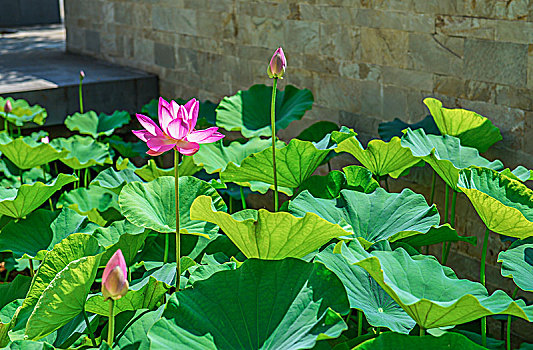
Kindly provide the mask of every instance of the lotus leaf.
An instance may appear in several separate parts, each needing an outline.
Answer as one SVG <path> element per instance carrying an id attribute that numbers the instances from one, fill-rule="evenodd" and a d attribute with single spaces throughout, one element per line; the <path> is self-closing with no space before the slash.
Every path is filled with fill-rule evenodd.
<path id="1" fill-rule="evenodd" d="M 87 168 L 96 165 L 112 164 L 113 162 L 108 146 L 95 140 L 91 137 L 84 137 L 79 135 L 75 135 L 67 139 L 63 138 L 54 139 L 49 144 L 60 149 L 64 149 L 70 152 L 67 156 L 60 158 L 61 162 L 76 170 Z"/>
<path id="2" fill-rule="evenodd" d="M 464 279 L 458 279 L 432 257 L 420 255 L 412 257 L 403 249 L 399 248 L 394 251 L 376 251 L 369 253 L 364 250 L 358 241 L 352 241 L 348 247 L 341 241 L 334 251 L 343 255 L 350 264 L 354 264 L 365 269 L 394 300 L 422 327 L 427 329 L 432 328 L 451 326 L 469 322 L 487 316 L 499 314 L 509 314 L 529 321 L 533 320 L 533 307 L 529 307 L 521 300 L 514 301 L 504 292 L 500 290 L 490 295 L 482 284 Z"/>
<path id="3" fill-rule="evenodd" d="M 174 176 L 174 168 L 164 169 L 158 168 L 154 160 L 150 159 L 146 165 L 140 168 L 135 170 L 135 174 L 142 178 L 145 181 L 149 182 L 160 177 L 165 176 Z M 202 168 L 196 165 L 193 160 L 192 156 L 184 156 L 181 163 L 179 165 L 179 172 L 180 176 L 192 176 L 202 169 Z"/>
<path id="4" fill-rule="evenodd" d="M 487 227 L 492 231 L 504 235 L 514 237 L 521 239 L 533 236 L 533 191 L 519 181 L 512 179 L 493 170 L 485 168 L 471 167 L 473 168 L 461 170 L 458 185 L 459 189 L 464 192 Z"/>
<path id="5" fill-rule="evenodd" d="M 337 275 L 342 282 L 346 290 L 351 308 L 359 309 L 364 313 L 369 324 L 375 327 L 385 327 L 393 331 L 406 334 L 415 326 L 415 322 L 379 285 L 363 268 L 355 265 L 350 265 L 342 255 L 333 253 L 333 243 L 316 256 L 315 261 L 323 263 L 326 267 Z"/>
<path id="6" fill-rule="evenodd" d="M 270 108 L 266 108 L 270 103 L 272 96 L 272 87 L 259 84 L 252 86 L 249 90 L 239 91 L 235 95 L 228 97 L 224 97 L 216 109 L 216 125 L 230 131 L 240 131 L 244 137 L 248 138 L 256 136 L 272 136 L 271 123 Z M 276 94 L 276 131 L 286 128 L 292 121 L 299 120 L 303 117 L 306 111 L 311 109 L 314 101 L 314 99 L 311 91 L 307 89 L 299 89 L 291 85 L 287 85 L 284 91 L 278 90 Z"/>
<path id="7" fill-rule="evenodd" d="M 20 169 L 30 169 L 50 162 L 66 156 L 69 152 L 60 148 L 58 149 L 46 143 L 35 142 L 31 137 L 21 137 L 14 139 L 10 138 L 5 132 L 0 132 L 0 152 L 12 162 Z"/>
<path id="8" fill-rule="evenodd" d="M 174 199 L 175 194 L 174 177 L 164 176 L 147 183 L 134 182 L 126 184 L 120 194 L 119 199 L 121 211 L 128 221 L 137 226 L 147 228 L 162 233 L 170 233 L 176 230 L 175 221 L 176 217 Z M 190 211 L 194 200 L 199 196 L 211 196 L 215 209 L 226 212 L 226 206 L 219 194 L 207 182 L 188 176 L 184 176 L 179 178 L 180 192 L 179 202 L 180 210 L 180 233 L 199 235 L 207 237 L 214 234 L 219 230 L 217 226 L 191 218 Z"/>
<path id="9" fill-rule="evenodd" d="M 332 133 L 334 131 L 339 131 L 339 126 L 335 123 L 328 121 L 319 121 L 304 129 L 296 138 L 303 141 L 319 142 L 324 139 L 327 135 Z"/>
<path id="10" fill-rule="evenodd" d="M 23 218 L 43 204 L 51 196 L 62 187 L 77 180 L 75 176 L 71 175 L 59 174 L 59 176 L 50 183 L 46 184 L 41 182 L 37 182 L 31 185 L 25 184 L 17 189 L 0 188 L 0 198 L 3 198 L 0 202 L 0 214 L 16 218 Z"/>
<path id="11" fill-rule="evenodd" d="M 490 146 L 502 139 L 499 129 L 493 125 L 490 120 L 472 111 L 461 109 L 450 109 L 442 107 L 442 102 L 433 98 L 427 98 L 423 101 L 429 110 L 438 128 L 443 135 L 455 136 L 461 140 L 461 145 L 468 147 L 474 147 L 480 152 L 486 152 Z"/>
<path id="12" fill-rule="evenodd" d="M 283 259 L 289 257 L 302 258 L 333 239 L 347 233 L 339 226 L 324 220 L 314 213 L 309 213 L 300 218 L 284 212 L 273 213 L 263 209 L 258 210 L 246 209 L 232 215 L 219 211 L 214 211 L 211 198 L 202 196 L 195 200 L 191 207 L 191 220 L 203 220 L 218 225 L 246 257 L 273 260 Z"/>
<path id="13" fill-rule="evenodd" d="M 116 193 L 108 189 L 96 186 L 91 186 L 89 189 L 85 188 L 79 188 L 63 193 L 60 197 L 57 203 L 57 207 L 60 208 L 67 207 L 75 210 L 81 215 L 86 215 L 92 221 L 102 226 L 105 226 L 107 222 L 116 219 L 120 219 L 119 213 L 120 209 L 118 203 L 118 197 Z"/>
<path id="14" fill-rule="evenodd" d="M 374 192 L 369 194 L 348 190 L 341 190 L 339 199 L 327 199 L 315 198 L 306 190 L 289 203 L 289 212 L 296 216 L 300 217 L 309 213 L 313 213 L 334 224 L 338 224 L 346 231 L 345 236 L 358 239 L 367 247 L 382 240 L 388 240 L 393 241 L 420 233 L 427 233 L 434 225 L 438 225 L 440 217 L 435 206 L 428 206 L 423 196 L 405 188 L 401 193 L 388 193 L 383 189 L 379 188 Z"/>
<path id="15" fill-rule="evenodd" d="M 149 340 L 147 335 L 149 330 L 155 322 L 159 320 L 164 310 L 163 306 L 154 311 L 150 311 L 146 309 L 141 309 L 134 312 L 125 312 L 117 316 L 116 324 L 117 326 L 117 330 L 120 329 L 115 339 L 115 346 L 120 349 L 129 349 L 148 350 L 150 345 Z M 126 324 L 124 326 L 121 330 L 120 325 L 123 318 Z"/>
<path id="16" fill-rule="evenodd" d="M 473 350 L 484 350 L 486 348 L 470 340 L 464 335 L 457 333 L 448 332 L 439 337 L 428 335 L 420 337 L 410 337 L 405 335 L 389 332 L 380 334 L 377 338 L 368 340 L 355 347 L 354 350 L 376 350 L 403 349 L 417 350 L 438 349 L 450 349 Z"/>
<path id="17" fill-rule="evenodd" d="M 498 262 L 502 263 L 501 272 L 502 276 L 512 278 L 515 284 L 524 291 L 533 292 L 533 238 L 530 237 L 524 240 L 516 241 L 510 246 L 508 250 L 499 253 L 498 258 Z"/>
<path id="18" fill-rule="evenodd" d="M 74 113 L 73 115 L 67 116 L 64 123 L 67 128 L 72 131 L 77 131 L 81 134 L 89 135 L 95 138 L 102 136 L 110 136 L 117 129 L 130 122 L 130 116 L 128 112 L 124 111 L 115 111 L 113 114 L 109 115 L 102 113 L 98 114 L 94 111 L 89 111 L 85 113 Z"/>
<path id="19" fill-rule="evenodd" d="M 148 148 L 144 142 L 129 142 L 123 141 L 119 136 L 114 135 L 109 138 L 104 139 L 104 142 L 109 144 L 111 148 L 117 151 L 121 156 L 129 158 L 142 157 L 147 157 L 146 153 L 148 150 Z"/>
<path id="20" fill-rule="evenodd" d="M 455 191 L 460 191 L 457 184 L 460 170 L 472 166 L 476 166 L 490 168 L 496 170 L 503 170 L 503 164 L 498 160 L 492 162 L 479 155 L 479 152 L 474 148 L 462 146 L 459 139 L 455 137 L 447 135 L 440 136 L 434 135 L 426 135 L 422 129 L 414 130 L 407 129 L 404 136 L 401 141 L 404 146 L 410 148 L 414 156 L 421 158 L 430 165 L 441 178 Z"/>
<path id="21" fill-rule="evenodd" d="M 47 117 L 47 113 L 45 109 L 41 106 L 37 105 L 30 106 L 28 102 L 23 99 L 14 100 L 14 99 L 10 97 L 4 98 L 0 97 L 0 116 L 7 119 L 10 123 L 14 124 L 18 127 L 22 127 L 26 122 L 33 122 L 39 125 L 43 125 Z M 12 107 L 12 111 L 6 116 L 5 115 L 4 107 L 8 99 L 11 103 Z"/>
<path id="22" fill-rule="evenodd" d="M 445 242 L 456 242 L 460 241 L 469 243 L 473 245 L 477 245 L 477 236 L 462 236 L 458 235 L 457 231 L 448 224 L 445 224 L 440 226 L 433 226 L 428 232 L 424 234 L 407 237 L 401 240 L 400 242 L 408 243 L 410 245 L 414 247 L 418 247 L 440 243 Z"/>
<path id="23" fill-rule="evenodd" d="M 399 137 L 400 139 L 403 135 L 403 130 L 409 128 L 413 130 L 419 129 L 423 129 L 426 134 L 442 135 L 441 134 L 431 115 L 428 115 L 422 120 L 416 123 L 409 124 L 397 118 L 390 122 L 380 123 L 378 127 L 378 132 L 380 137 L 383 141 L 388 142 L 394 137 Z"/>
<path id="24" fill-rule="evenodd" d="M 512 178 L 512 179 L 522 181 L 520 182 L 525 182 L 531 180 L 533 180 L 533 170 L 530 170 L 522 166 L 518 166 L 513 170 L 511 172 L 511 170 L 507 168 L 501 171 L 502 174 Z"/>
<path id="25" fill-rule="evenodd" d="M 117 221 L 106 227 L 95 228 L 93 236 L 97 238 L 101 246 L 107 247 L 101 261 L 102 266 L 104 266 L 115 252 L 120 248 L 128 266 L 132 264 L 139 250 L 144 243 L 149 231 L 134 225 L 125 220 Z"/>
<path id="26" fill-rule="evenodd" d="M 127 168 L 123 170 L 117 171 L 111 167 L 100 172 L 94 179 L 91 183 L 91 186 L 94 185 L 111 190 L 117 194 L 119 194 L 123 186 L 127 183 L 135 181 L 142 181 L 140 177 L 136 175 L 134 170 Z"/>
<path id="27" fill-rule="evenodd" d="M 345 132 L 341 131 L 332 133 L 332 139 L 338 144 L 334 152 L 347 152 L 353 156 L 366 168 L 379 178 L 388 175 L 394 178 L 398 178 L 408 169 L 417 164 L 420 160 L 412 155 L 410 148 L 402 147 L 401 140 L 397 137 L 392 138 L 388 143 L 381 140 L 371 140 L 368 144 L 366 150 L 356 138 L 357 134 L 351 130 Z"/>
<path id="28" fill-rule="evenodd" d="M 164 349 L 180 347 L 191 349 L 301 349 L 312 348 L 317 340 L 338 337 L 343 330 L 347 328 L 339 314 L 347 314 L 349 306 L 345 291 L 339 279 L 322 265 L 310 263 L 295 259 L 288 259 L 280 261 L 268 261 L 252 259 L 245 261 L 239 269 L 218 272 L 206 280 L 196 282 L 194 286 L 172 296 L 169 301 L 161 319 L 155 323 L 148 333 L 152 349 Z"/>

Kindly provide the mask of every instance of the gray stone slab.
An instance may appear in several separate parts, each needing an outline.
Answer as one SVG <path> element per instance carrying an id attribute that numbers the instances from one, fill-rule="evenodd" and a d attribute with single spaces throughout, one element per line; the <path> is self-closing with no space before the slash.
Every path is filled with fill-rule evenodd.
<path id="1" fill-rule="evenodd" d="M 59 0 L 0 0 L 0 27 L 13 27 L 34 25 L 41 24 L 61 23 Z"/>

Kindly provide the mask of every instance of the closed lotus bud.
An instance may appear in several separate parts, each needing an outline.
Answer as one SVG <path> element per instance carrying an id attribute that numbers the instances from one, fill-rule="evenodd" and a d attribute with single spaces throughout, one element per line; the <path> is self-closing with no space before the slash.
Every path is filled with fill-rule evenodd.
<path id="1" fill-rule="evenodd" d="M 46 136 L 40 139 L 41 143 L 45 143 L 48 144 L 49 142 L 49 138 L 50 137 Z"/>
<path id="2" fill-rule="evenodd" d="M 280 46 L 275 52 L 271 59 L 270 63 L 267 70 L 268 76 L 271 78 L 281 78 L 282 80 L 287 64 L 286 59 L 282 49 Z"/>
<path id="3" fill-rule="evenodd" d="M 81 70 L 80 73 L 80 78 L 82 81 L 85 77 L 85 74 L 83 70 Z"/>
<path id="4" fill-rule="evenodd" d="M 106 301 L 109 299 L 118 300 L 127 293 L 129 286 L 127 278 L 127 266 L 121 250 L 119 248 L 108 262 L 104 270 L 102 278 L 102 293 Z"/>
<path id="5" fill-rule="evenodd" d="M 4 106 L 4 111 L 6 114 L 11 112 L 12 110 L 12 105 L 10 101 L 11 100 L 7 100 Z"/>

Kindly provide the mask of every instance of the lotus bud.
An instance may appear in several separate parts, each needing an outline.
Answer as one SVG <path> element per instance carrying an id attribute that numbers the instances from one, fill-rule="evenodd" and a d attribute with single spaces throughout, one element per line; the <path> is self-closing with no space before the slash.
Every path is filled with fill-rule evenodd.
<path id="1" fill-rule="evenodd" d="M 48 144 L 49 142 L 49 138 L 50 137 L 46 136 L 42 138 L 41 138 L 40 142 L 43 143 Z"/>
<path id="2" fill-rule="evenodd" d="M 80 70 L 80 80 L 83 80 L 85 78 L 85 74 L 83 70 Z"/>
<path id="3" fill-rule="evenodd" d="M 106 301 L 109 299 L 118 300 L 127 293 L 129 286 L 127 278 L 127 266 L 123 255 L 120 249 L 118 249 L 108 262 L 104 270 L 102 278 L 102 293 Z"/>
<path id="4" fill-rule="evenodd" d="M 10 101 L 11 100 L 7 100 L 4 107 L 4 112 L 7 114 L 11 112 L 12 110 L 12 105 Z"/>
<path id="5" fill-rule="evenodd" d="M 280 46 L 275 52 L 272 57 L 269 65 L 267 69 L 268 76 L 271 78 L 281 78 L 282 80 L 287 64 L 286 59 L 282 48 Z"/>

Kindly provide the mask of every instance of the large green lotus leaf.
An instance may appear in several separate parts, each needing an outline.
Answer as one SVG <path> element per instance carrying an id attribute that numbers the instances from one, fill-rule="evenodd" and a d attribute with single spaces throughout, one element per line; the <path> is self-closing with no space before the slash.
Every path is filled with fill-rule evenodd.
<path id="1" fill-rule="evenodd" d="M 135 170 L 135 174 L 142 178 L 145 181 L 150 182 L 160 177 L 165 176 L 174 176 L 174 168 L 162 169 L 158 167 L 153 159 L 150 159 L 146 165 L 140 168 Z M 184 156 L 182 161 L 179 165 L 179 172 L 180 177 L 185 176 L 192 176 L 202 169 L 202 168 L 196 165 L 193 160 L 192 156 Z"/>
<path id="2" fill-rule="evenodd" d="M 126 311 L 118 315 L 117 315 L 115 323 L 115 348 L 119 349 L 140 350 L 150 350 L 150 343 L 148 337 L 148 331 L 161 317 L 164 310 L 164 305 L 153 311 L 142 309 L 131 311 Z"/>
<path id="3" fill-rule="evenodd" d="M 507 168 L 502 171 L 501 170 L 502 175 L 505 175 L 512 178 L 512 179 L 522 181 L 520 182 L 525 182 L 531 180 L 533 180 L 533 170 L 530 170 L 522 166 L 518 166 L 513 170 L 512 171 L 508 168 Z"/>
<path id="4" fill-rule="evenodd" d="M 500 252 L 498 256 L 498 262 L 502 263 L 501 270 L 502 276 L 512 278 L 515 284 L 524 291 L 533 292 L 533 237 L 520 241 L 516 241 L 510 246 L 508 250 Z"/>
<path id="5" fill-rule="evenodd" d="M 206 172 L 210 174 L 219 172 L 225 170 L 230 161 L 236 165 L 240 165 L 243 160 L 252 154 L 260 152 L 273 145 L 271 139 L 262 139 L 255 137 L 245 143 L 241 143 L 237 141 L 232 142 L 227 146 L 224 145 L 222 140 L 209 144 L 202 145 L 199 151 L 194 155 L 192 157 L 197 165 L 204 168 Z M 277 141 L 276 146 L 278 149 L 286 145 L 281 141 Z"/>
<path id="6" fill-rule="evenodd" d="M 371 140 L 365 150 L 356 137 L 357 134 L 351 130 L 344 132 L 332 132 L 332 139 L 338 144 L 334 151 L 338 153 L 346 152 L 355 157 L 363 166 L 371 171 L 375 176 L 380 177 L 388 175 L 394 178 L 398 178 L 406 170 L 417 164 L 420 160 L 413 156 L 409 148 L 403 147 L 399 138 L 395 137 L 391 139 L 388 143 L 381 140 Z"/>
<path id="7" fill-rule="evenodd" d="M 385 327 L 395 332 L 408 334 L 416 323 L 379 285 L 363 268 L 355 265 L 350 265 L 342 255 L 333 253 L 333 243 L 322 251 L 316 256 L 315 260 L 324 264 L 327 268 L 335 273 L 341 280 L 346 290 L 351 308 L 359 309 L 364 313 L 369 324 L 375 327 Z"/>
<path id="8" fill-rule="evenodd" d="M 476 148 L 480 152 L 486 152 L 490 146 L 503 139 L 498 128 L 494 126 L 490 120 L 472 111 L 461 109 L 450 109 L 442 107 L 442 102 L 433 98 L 427 98 L 423 101 L 429 110 L 438 128 L 443 135 L 447 135 L 454 136 L 460 139 L 463 146 L 472 147 Z"/>
<path id="9" fill-rule="evenodd" d="M 23 299 L 26 295 L 31 283 L 31 278 L 27 276 L 21 275 L 17 275 L 10 283 L 6 283 L 0 284 L 0 309 L 2 309 L 8 304 L 17 299 Z"/>
<path id="10" fill-rule="evenodd" d="M 150 231 L 132 224 L 126 220 L 112 222 L 110 226 L 96 228 L 94 231 L 93 236 L 97 238 L 101 246 L 105 247 L 106 251 L 101 260 L 101 266 L 105 266 L 107 262 L 118 249 L 121 249 L 127 265 L 130 266 L 133 262 L 139 250 L 143 245 Z"/>
<path id="11" fill-rule="evenodd" d="M 273 213 L 263 209 L 257 210 L 243 210 L 232 215 L 219 211 L 214 210 L 211 198 L 202 196 L 195 200 L 191 208 L 191 220 L 203 220 L 218 225 L 246 257 L 273 260 L 283 259 L 289 257 L 302 258 L 333 239 L 346 234 L 340 226 L 324 220 L 314 213 L 309 213 L 302 217 L 297 217 L 285 212 Z"/>
<path id="12" fill-rule="evenodd" d="M 60 148 L 57 149 L 49 144 L 35 141 L 29 136 L 13 139 L 4 132 L 0 132 L 0 152 L 12 162 L 20 169 L 30 169 L 50 162 L 66 156 L 69 152 Z"/>
<path id="13" fill-rule="evenodd" d="M 176 231 L 175 196 L 175 190 L 174 177 L 164 176 L 147 183 L 134 182 L 126 184 L 120 194 L 119 199 L 121 211 L 128 221 L 137 226 L 146 228 L 163 233 L 170 233 Z M 179 198 L 180 216 L 180 233 L 208 236 L 214 234 L 218 231 L 218 227 L 210 223 L 199 221 L 190 217 L 191 204 L 199 196 L 210 196 L 216 209 L 226 211 L 226 206 L 221 196 L 205 181 L 189 176 L 179 177 L 180 194 Z"/>
<path id="14" fill-rule="evenodd" d="M 294 139 L 286 146 L 276 150 L 277 179 L 279 187 L 297 188 L 307 179 L 310 177 L 323 160 L 328 154 L 330 150 L 319 149 L 311 142 Z M 273 185 L 272 147 L 257 153 L 252 154 L 243 160 L 240 166 L 233 163 L 229 163 L 224 171 L 221 172 L 220 177 L 223 182 L 233 182 L 243 186 L 249 186 L 250 182 L 255 181 L 259 181 Z"/>
<path id="15" fill-rule="evenodd" d="M 91 183 L 91 188 L 93 184 L 94 185 L 111 190 L 117 194 L 119 194 L 123 186 L 127 183 L 137 181 L 142 181 L 140 177 L 136 173 L 135 175 L 135 170 L 128 168 L 121 170 L 117 171 L 111 167 L 109 167 L 98 174 Z"/>
<path id="16" fill-rule="evenodd" d="M 6 349 L 13 350 L 55 350 L 56 348 L 52 345 L 46 342 L 40 342 L 28 340 L 17 340 L 10 343 L 9 344 Z"/>
<path id="17" fill-rule="evenodd" d="M 187 282 L 188 285 L 191 285 L 198 281 L 207 279 L 219 271 L 234 270 L 237 268 L 236 262 L 232 261 L 221 263 L 216 260 L 213 255 L 204 255 L 202 258 L 201 264 L 194 265 L 190 271 L 190 275 Z"/>
<path id="18" fill-rule="evenodd" d="M 381 139 L 387 142 L 391 140 L 394 137 L 403 137 L 403 130 L 409 128 L 413 130 L 420 129 L 420 128 L 424 130 L 426 134 L 442 135 L 441 134 L 431 115 L 428 115 L 422 120 L 416 123 L 409 124 L 397 118 L 396 117 L 393 121 L 380 123 L 378 127 L 378 132 Z"/>
<path id="19" fill-rule="evenodd" d="M 116 193 L 108 189 L 97 186 L 92 186 L 89 188 L 78 188 L 68 192 L 63 193 L 58 200 L 57 205 L 58 208 L 67 207 L 73 209 L 82 215 L 86 215 L 92 221 L 104 227 L 108 222 L 120 218 L 118 201 L 118 197 Z"/>
<path id="20" fill-rule="evenodd" d="M 334 170 L 324 176 L 314 175 L 307 179 L 298 189 L 298 192 L 309 191 L 313 197 L 318 198 L 330 199 L 338 197 L 340 194 L 341 190 L 346 189 L 354 190 L 366 193 L 370 193 L 379 187 L 379 183 L 372 177 L 372 173 L 367 169 L 363 167 L 352 165 L 342 169 L 342 171 Z"/>
<path id="21" fill-rule="evenodd" d="M 325 138 L 326 136 L 334 131 L 338 131 L 339 127 L 336 123 L 329 121 L 319 121 L 304 129 L 296 138 L 303 141 L 319 142 Z"/>
<path id="22" fill-rule="evenodd" d="M 10 123 L 14 124 L 19 127 L 23 126 L 27 122 L 33 122 L 39 125 L 43 125 L 47 117 L 47 111 L 42 107 L 38 105 L 30 106 L 28 102 L 23 99 L 16 100 L 10 97 L 4 98 L 0 97 L 0 111 L 2 112 L 0 115 L 4 118 L 6 118 L 4 108 L 5 105 L 8 100 L 11 102 L 12 107 L 12 111 L 7 115 L 7 119 Z"/>
<path id="23" fill-rule="evenodd" d="M 492 162 L 481 156 L 476 148 L 462 146 L 459 139 L 455 137 L 447 135 L 440 136 L 434 135 L 426 135 L 422 129 L 414 130 L 407 129 L 404 136 L 401 141 L 404 146 L 410 148 L 414 156 L 419 157 L 429 164 L 442 179 L 455 191 L 460 191 L 457 185 L 460 170 L 473 166 L 484 167 L 499 170 L 503 170 L 503 163 L 498 160 Z"/>
<path id="24" fill-rule="evenodd" d="M 354 350 L 379 350 L 402 349 L 417 350 L 440 349 L 482 350 L 487 348 L 477 344 L 461 334 L 452 332 L 448 332 L 441 336 L 437 337 L 429 335 L 421 336 L 409 336 L 390 332 L 380 333 L 378 337 L 366 341 L 355 347 Z"/>
<path id="25" fill-rule="evenodd" d="M 108 146 L 95 140 L 91 137 L 85 137 L 78 135 L 74 135 L 67 139 L 63 138 L 59 138 L 52 140 L 50 144 L 57 148 L 66 150 L 70 152 L 67 156 L 60 158 L 61 162 L 76 170 L 87 168 L 96 165 L 112 164 L 113 162 Z"/>
<path id="26" fill-rule="evenodd" d="M 170 299 L 162 318 L 150 330 L 148 334 L 151 344 L 150 349 L 163 349 L 176 348 L 205 350 L 209 349 L 234 350 L 255 349 L 308 349 L 313 347 L 318 340 L 338 337 L 347 327 L 339 314 L 347 314 L 349 306 L 345 291 L 340 280 L 321 264 L 309 263 L 295 259 L 287 259 L 280 261 L 270 261 L 251 259 L 245 261 L 239 269 L 218 272 L 206 280 L 196 282 L 193 287 L 174 294 Z"/>
<path id="27" fill-rule="evenodd" d="M 519 181 L 514 180 L 493 170 L 485 168 L 471 167 L 473 168 L 461 170 L 459 178 L 458 187 L 469 199 L 482 220 L 491 231 L 504 235 L 514 237 L 521 239 L 533 236 L 533 191 Z"/>
<path id="28" fill-rule="evenodd" d="M 128 112 L 124 111 L 115 111 L 111 116 L 100 112 L 99 116 L 95 111 L 89 111 L 85 113 L 75 113 L 71 116 L 67 116 L 64 123 L 67 128 L 72 131 L 77 131 L 81 134 L 89 135 L 95 138 L 102 136 L 109 136 L 113 133 L 115 129 L 122 127 L 130 122 L 130 116 Z"/>
<path id="29" fill-rule="evenodd" d="M 170 287 L 168 284 L 158 281 L 155 277 L 150 277 L 148 282 L 141 288 L 137 290 L 130 289 L 126 295 L 116 301 L 114 313 L 117 314 L 124 311 L 133 311 L 139 309 L 152 309 L 160 305 L 163 296 Z M 88 299 L 85 307 L 87 311 L 104 316 L 109 316 L 109 301 L 106 301 L 102 295 L 94 295 Z"/>
<path id="30" fill-rule="evenodd" d="M 79 215 L 76 211 L 68 208 L 64 208 L 60 211 L 53 212 L 43 209 L 39 209 L 31 213 L 24 219 L 17 221 L 10 221 L 0 232 L 0 251 L 8 251 L 12 252 L 15 258 L 31 258 L 39 260 L 43 259 L 47 252 L 51 250 L 55 245 L 71 234 L 76 233 L 92 233 L 97 226 L 88 222 L 87 217 Z"/>
<path id="31" fill-rule="evenodd" d="M 41 206 L 51 196 L 65 185 L 73 182 L 77 180 L 77 177 L 60 173 L 56 179 L 47 184 L 40 182 L 36 182 L 30 185 L 28 184 L 24 184 L 17 189 L 7 188 L 0 188 L 0 214 L 16 218 L 22 218 Z"/>
<path id="32" fill-rule="evenodd" d="M 34 310 L 28 320 L 26 328 L 26 334 L 29 339 L 40 339 L 56 330 L 70 321 L 84 310 L 84 306 L 92 284 L 93 284 L 99 265 L 101 254 L 100 255 L 84 257 L 73 261 L 60 271 L 43 292 L 36 304 Z"/>
<path id="33" fill-rule="evenodd" d="M 512 315 L 529 321 L 533 320 L 533 307 L 528 306 L 521 300 L 514 301 L 504 292 L 500 290 L 490 295 L 482 284 L 464 279 L 459 279 L 448 269 L 440 265 L 434 257 L 420 255 L 412 257 L 403 249 L 399 248 L 394 251 L 374 251 L 368 254 L 357 241 L 352 241 L 349 246 L 339 243 L 334 251 L 342 254 L 350 264 L 354 264 L 365 269 L 394 300 L 422 327 L 427 329 L 450 326 L 466 323 L 483 317 L 499 314 Z"/>
<path id="34" fill-rule="evenodd" d="M 234 96 L 225 96 L 216 109 L 216 125 L 230 131 L 240 131 L 244 137 L 249 138 L 256 136 L 272 136 L 270 109 L 272 94 L 272 87 L 260 84 L 252 86 L 249 90 L 242 91 L 238 91 Z M 292 121 L 299 120 L 303 117 L 306 111 L 311 109 L 314 101 L 313 95 L 311 91 L 307 89 L 299 89 L 291 85 L 287 85 L 284 91 L 277 90 L 275 115 L 276 121 L 276 131 L 286 128 Z"/>
<path id="35" fill-rule="evenodd" d="M 375 192 L 369 194 L 350 190 L 341 190 L 339 199 L 329 199 L 315 198 L 307 191 L 301 193 L 289 203 L 289 212 L 296 216 L 301 217 L 309 213 L 313 213 L 332 223 L 337 224 L 344 228 L 346 236 L 359 239 L 366 247 L 383 240 L 393 241 L 420 233 L 426 233 L 435 225 L 439 225 L 440 217 L 435 205 L 429 206 L 423 196 L 415 193 L 409 189 L 405 189 L 400 193 L 389 193 L 379 187 Z"/>
<path id="36" fill-rule="evenodd" d="M 118 135 L 114 135 L 109 138 L 104 139 L 103 142 L 109 144 L 109 146 L 118 152 L 122 156 L 126 158 L 147 157 L 147 153 L 148 149 L 145 142 L 141 141 L 129 142 L 122 140 Z"/>
<path id="37" fill-rule="evenodd" d="M 423 234 L 419 234 L 404 238 L 400 242 L 408 243 L 408 244 L 414 247 L 418 247 L 446 242 L 456 242 L 460 241 L 469 243 L 473 245 L 477 245 L 477 236 L 462 236 L 457 233 L 457 231 L 448 224 L 443 224 L 445 225 L 431 227 L 431 228 L 427 233 Z"/>
<path id="38" fill-rule="evenodd" d="M 22 306 L 17 322 L 17 329 L 24 328 L 27 320 L 44 292 L 51 284 L 58 274 L 66 268 L 70 263 L 75 261 L 81 265 L 81 258 L 98 256 L 98 260 L 102 249 L 99 245 L 97 239 L 88 234 L 78 233 L 68 236 L 56 245 L 44 258 L 31 283 L 30 288 Z M 84 275 L 86 271 L 82 271 L 80 277 Z M 99 263 L 96 261 L 90 260 L 91 265 L 94 262 Z"/>

